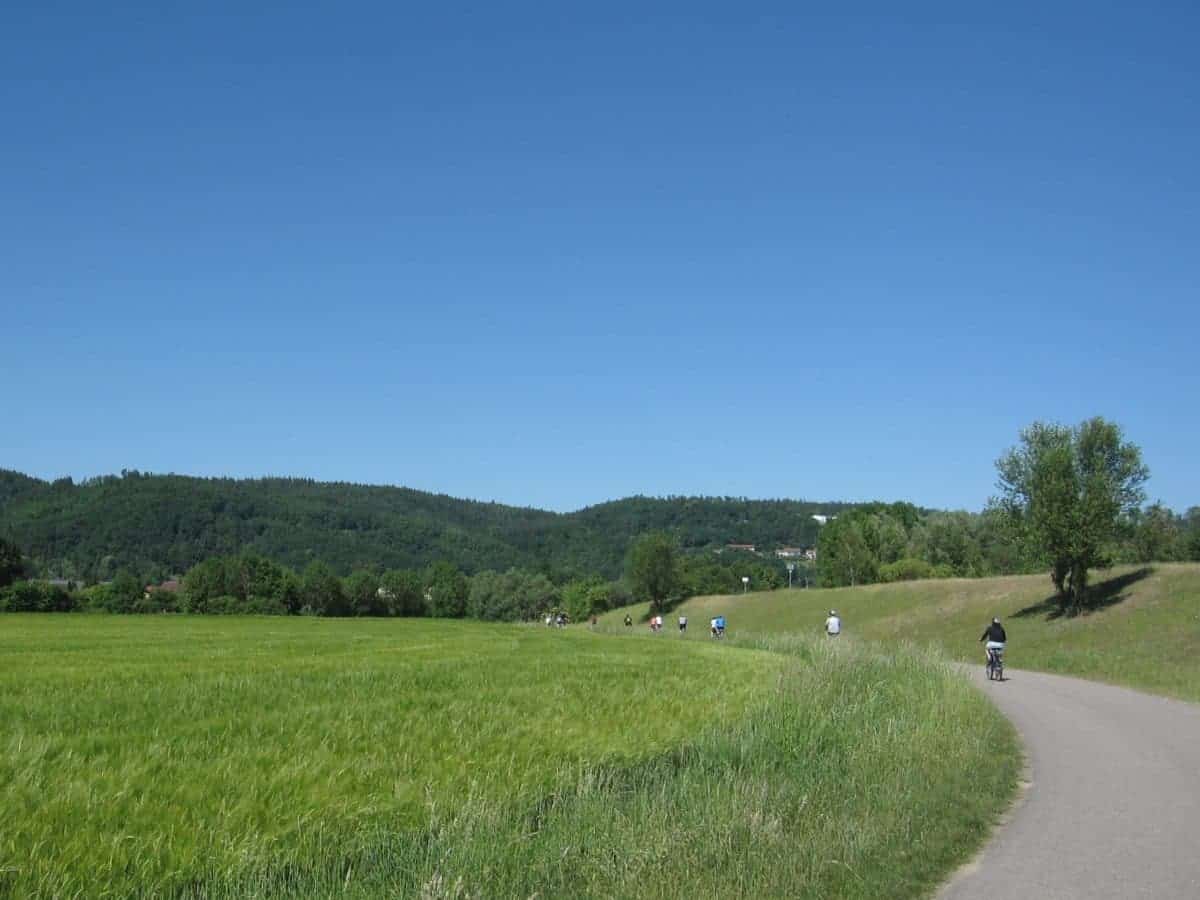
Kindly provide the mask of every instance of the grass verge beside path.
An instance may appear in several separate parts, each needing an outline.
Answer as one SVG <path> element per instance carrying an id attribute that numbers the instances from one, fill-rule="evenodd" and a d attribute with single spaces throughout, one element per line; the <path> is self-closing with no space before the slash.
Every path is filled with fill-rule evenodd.
<path id="1" fill-rule="evenodd" d="M 533 807 L 481 799 L 415 833 L 380 835 L 373 847 L 354 857 L 315 858 L 306 873 L 264 871 L 242 881 L 205 883 L 204 896 L 334 896 L 678 898 L 901 898 L 925 896 L 978 848 L 1014 793 L 1021 758 L 1013 729 L 978 693 L 943 665 L 910 648 L 883 656 L 860 646 L 830 646 L 804 638 L 763 638 L 753 645 L 787 655 L 788 666 L 770 703 L 733 727 L 716 728 L 672 751 L 634 765 L 588 767 L 572 773 Z M 663 694 L 646 715 L 660 715 L 682 699 Z"/>
<path id="2" fill-rule="evenodd" d="M 1012 668 L 1037 670 L 1098 680 L 1200 703 L 1200 564 L 1155 564 L 1148 567 L 1124 567 L 1092 574 L 1096 606 L 1073 618 L 1058 615 L 1047 575 L 923 581 L 849 588 L 798 590 L 692 599 L 679 608 L 691 617 L 696 638 L 705 637 L 708 618 L 719 612 L 726 614 L 731 631 L 820 633 L 828 610 L 835 607 L 842 616 L 847 636 L 887 641 L 910 641 L 935 646 L 954 659 L 982 665 L 983 655 L 978 638 L 993 615 L 1001 616 L 1010 640 L 1006 663 Z M 619 629 L 625 609 L 606 614 L 603 620 L 609 630 Z"/>

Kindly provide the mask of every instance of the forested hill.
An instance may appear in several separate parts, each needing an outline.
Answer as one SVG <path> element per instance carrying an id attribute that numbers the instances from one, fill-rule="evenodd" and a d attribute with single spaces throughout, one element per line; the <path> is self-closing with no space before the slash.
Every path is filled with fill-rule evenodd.
<path id="1" fill-rule="evenodd" d="M 468 573 L 517 567 L 540 569 L 560 578 L 594 573 L 616 577 L 633 536 L 662 529 L 675 535 L 685 548 L 750 542 L 764 548 L 815 542 L 814 513 L 836 513 L 848 504 L 784 500 L 756 501 L 728 498 L 628 498 L 565 514 L 460 499 L 402 488 L 275 478 L 245 480 L 201 478 L 131 472 L 74 483 L 69 479 L 48 482 L 0 469 L 0 534 L 16 542 L 42 574 L 93 580 L 107 579 L 124 566 L 139 572 L 179 573 L 208 557 L 251 550 L 297 569 L 318 558 L 344 574 L 360 567 L 417 568 L 438 559 L 449 560 Z"/>

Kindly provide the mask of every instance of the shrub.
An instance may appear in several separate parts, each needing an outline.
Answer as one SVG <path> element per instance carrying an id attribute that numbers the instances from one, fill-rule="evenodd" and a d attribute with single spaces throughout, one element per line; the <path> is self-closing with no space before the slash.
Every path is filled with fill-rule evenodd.
<path id="1" fill-rule="evenodd" d="M 0 611 L 15 612 L 70 612 L 76 608 L 75 597 L 60 587 L 34 581 L 19 581 L 0 591 Z"/>
<path id="2" fill-rule="evenodd" d="M 941 576 L 935 575 L 935 567 L 925 560 L 908 557 L 879 567 L 879 579 L 884 582 L 892 582 L 925 579 Z"/>
<path id="3" fill-rule="evenodd" d="M 505 573 L 481 572 L 471 580 L 467 602 L 467 615 L 483 620 L 520 621 L 531 620 L 557 605 L 559 598 L 558 591 L 545 575 L 512 569 Z"/>
<path id="4" fill-rule="evenodd" d="M 633 599 L 626 588 L 618 582 L 606 582 L 598 578 L 577 580 L 565 586 L 561 592 L 562 605 L 573 620 L 580 621 L 589 616 L 632 603 Z"/>
<path id="5" fill-rule="evenodd" d="M 242 612 L 254 615 L 289 615 L 289 610 L 285 603 L 279 599 L 272 597 L 251 596 L 242 604 Z"/>
<path id="6" fill-rule="evenodd" d="M 155 613 L 180 612 L 180 598 L 174 593 L 166 590 L 154 589 L 133 604 L 131 611 L 135 613 L 151 614 Z"/>
<path id="7" fill-rule="evenodd" d="M 227 595 L 211 598 L 208 602 L 206 610 L 207 614 L 228 615 L 235 615 L 243 612 L 242 603 L 235 597 Z"/>

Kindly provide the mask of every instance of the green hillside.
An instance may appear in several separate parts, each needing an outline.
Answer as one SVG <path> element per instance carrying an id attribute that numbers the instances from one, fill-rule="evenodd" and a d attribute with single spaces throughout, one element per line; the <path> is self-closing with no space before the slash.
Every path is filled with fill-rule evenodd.
<path id="1" fill-rule="evenodd" d="M 1124 567 L 1096 574 L 1092 608 L 1076 617 L 1062 617 L 1051 600 L 1052 588 L 1047 575 L 923 581 L 844 588 L 695 598 L 679 607 L 694 622 L 690 639 L 705 638 L 704 624 L 712 614 L 725 613 L 732 633 L 821 632 L 827 611 L 836 608 L 843 619 L 847 637 L 937 645 L 954 659 L 983 663 L 978 638 L 992 615 L 1001 616 L 1009 636 L 1008 664 L 1014 668 L 1028 668 L 1095 679 L 1200 702 L 1200 564 L 1156 564 L 1151 567 Z M 618 610 L 606 615 L 605 624 L 617 628 L 626 611 Z"/>
<path id="2" fill-rule="evenodd" d="M 685 550 L 737 541 L 765 547 L 815 542 L 814 512 L 836 513 L 848 505 L 789 500 L 754 501 L 734 498 L 626 498 L 566 514 L 460 499 L 403 488 L 278 478 L 240 480 L 126 473 L 74 483 L 69 479 L 48 482 L 0 469 L 0 534 L 14 540 L 41 571 L 85 580 L 110 578 L 121 567 L 179 573 L 208 557 L 252 551 L 297 569 L 318 558 L 343 574 L 359 567 L 416 568 L 444 558 L 468 573 L 517 567 L 536 569 L 561 577 L 597 574 L 616 578 L 632 538 L 648 531 L 669 531 Z"/>

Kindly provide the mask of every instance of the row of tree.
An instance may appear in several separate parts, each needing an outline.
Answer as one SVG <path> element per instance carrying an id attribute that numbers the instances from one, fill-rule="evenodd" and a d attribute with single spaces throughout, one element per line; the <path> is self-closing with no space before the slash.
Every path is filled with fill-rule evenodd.
<path id="1" fill-rule="evenodd" d="M 126 569 L 109 582 L 85 587 L 22 579 L 24 566 L 12 543 L 0 542 L 0 610 L 18 612 L 101 611 L 119 613 L 262 614 L 336 616 L 424 616 L 505 621 L 531 620 L 551 612 L 563 611 L 578 619 L 633 601 L 622 585 L 594 577 L 556 585 L 542 573 L 516 569 L 482 572 L 470 577 L 445 560 L 418 570 L 357 571 L 341 579 L 325 563 L 313 562 L 299 572 L 252 553 L 229 557 L 212 557 L 191 569 L 177 588 L 149 587 Z"/>
<path id="2" fill-rule="evenodd" d="M 743 588 L 744 578 L 758 591 L 787 586 L 785 566 L 750 554 L 683 553 L 674 537 L 658 531 L 635 541 L 627 557 L 623 580 L 613 582 L 598 575 L 556 583 L 541 572 L 512 568 L 502 572 L 488 570 L 469 576 L 444 559 L 421 569 L 359 570 L 340 578 L 323 562 L 313 562 L 298 572 L 252 552 L 209 558 L 191 569 L 176 588 L 150 587 L 126 569 L 109 582 L 69 590 L 46 582 L 17 580 L 24 566 L 13 544 L 0 544 L 0 567 L 8 559 L 8 577 L 0 579 L 0 611 L 104 611 L 118 613 L 264 614 L 336 616 L 424 616 L 505 621 L 531 620 L 561 610 L 576 620 L 638 600 L 648 600 L 661 608 L 692 595 L 729 593 Z"/>
<path id="3" fill-rule="evenodd" d="M 849 512 L 828 523 L 822 530 L 818 546 L 820 582 L 828 587 L 938 577 L 973 577 L 1021 571 L 1025 565 L 1003 534 L 995 516 L 952 512 L 923 513 L 909 503 L 872 504 Z"/>
<path id="4" fill-rule="evenodd" d="M 1194 507 L 1181 517 L 1158 503 L 1144 509 L 1144 484 L 1149 474 L 1138 447 L 1125 439 L 1119 426 L 1095 417 L 1072 427 L 1038 422 L 1021 432 L 1020 442 L 997 461 L 999 493 L 981 514 L 924 512 L 909 504 L 868 504 L 843 514 L 823 528 L 819 541 L 820 577 L 824 585 L 838 586 L 934 577 L 966 577 L 1048 571 L 1064 606 L 1076 608 L 1085 601 L 1089 570 L 1121 563 L 1200 560 L 1200 508 Z"/>

